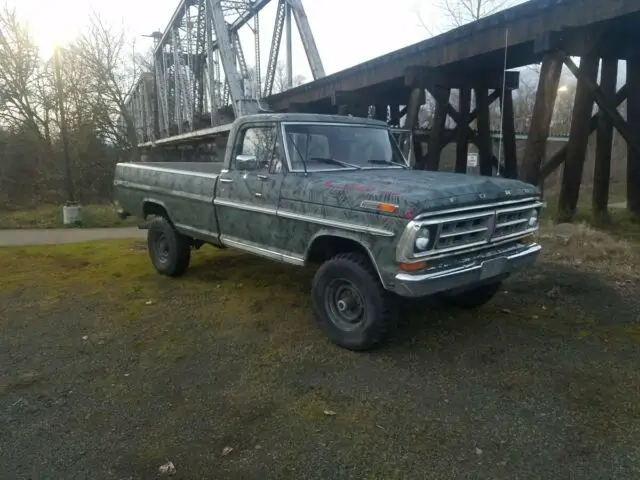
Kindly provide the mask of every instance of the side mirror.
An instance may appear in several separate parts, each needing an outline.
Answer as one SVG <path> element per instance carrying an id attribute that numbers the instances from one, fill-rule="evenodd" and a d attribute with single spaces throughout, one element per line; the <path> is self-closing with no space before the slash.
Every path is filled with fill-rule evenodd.
<path id="1" fill-rule="evenodd" d="M 237 155 L 235 160 L 236 160 L 235 168 L 239 171 L 253 171 L 258 169 L 258 164 L 256 156 L 252 155 Z"/>

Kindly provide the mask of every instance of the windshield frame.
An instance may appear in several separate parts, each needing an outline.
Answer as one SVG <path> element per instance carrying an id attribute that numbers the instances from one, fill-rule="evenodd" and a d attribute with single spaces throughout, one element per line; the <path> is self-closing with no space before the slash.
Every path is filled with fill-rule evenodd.
<path id="1" fill-rule="evenodd" d="M 338 172 L 366 170 L 375 170 L 406 169 L 411 168 L 407 160 L 388 127 L 381 125 L 380 126 L 363 123 L 355 123 L 300 121 L 283 121 L 280 126 L 284 147 L 288 171 L 292 173 Z M 289 151 L 289 147 L 286 135 L 286 127 L 290 125 L 317 125 L 348 128 L 353 127 L 378 129 L 386 131 L 392 148 L 404 162 L 404 164 L 391 165 L 385 164 L 365 165 L 354 167 L 337 167 L 321 168 L 309 170 L 307 164 L 306 168 L 298 169 L 293 169 L 291 159 L 292 152 Z"/>

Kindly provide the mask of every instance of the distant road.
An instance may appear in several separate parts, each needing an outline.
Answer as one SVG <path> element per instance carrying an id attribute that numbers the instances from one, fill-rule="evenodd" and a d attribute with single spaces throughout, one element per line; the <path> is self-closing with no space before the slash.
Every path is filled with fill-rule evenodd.
<path id="1" fill-rule="evenodd" d="M 146 237 L 146 231 L 135 227 L 127 227 L 127 228 L 63 229 L 32 229 L 0 230 L 0 247 L 61 244 L 76 243 L 99 240 L 138 238 L 142 239 Z"/>

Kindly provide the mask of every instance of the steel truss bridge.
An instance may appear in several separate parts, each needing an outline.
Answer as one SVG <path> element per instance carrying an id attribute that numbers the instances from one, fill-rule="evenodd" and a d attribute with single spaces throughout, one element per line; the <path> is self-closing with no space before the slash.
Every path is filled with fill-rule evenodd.
<path id="1" fill-rule="evenodd" d="M 593 203 L 596 213 L 606 213 L 614 127 L 627 142 L 627 185 L 640 185 L 640 50 L 640 0 L 534 0 L 331 75 L 326 74 L 301 0 L 182 0 L 164 32 L 156 35 L 154 71 L 143 74 L 128 97 L 127 115 L 134 125 L 143 151 L 170 158 L 174 155 L 208 158 L 224 145 L 233 118 L 263 110 L 342 114 L 374 117 L 409 131 L 415 168 L 439 170 L 442 149 L 451 142 L 456 144 L 456 171 L 465 172 L 469 145 L 477 147 L 481 175 L 501 174 L 539 184 L 560 166 L 564 166 L 559 208 L 571 218 L 576 209 L 589 136 L 597 131 L 597 145 Z M 578 80 L 568 141 L 548 160 L 546 148 L 562 67 L 568 68 Z M 523 156 L 517 157 L 513 93 L 519 86 L 519 74 L 514 68 L 541 63 L 540 79 Z M 294 88 L 292 46 L 295 24 L 314 80 Z M 502 148 L 496 153 L 490 127 L 490 105 L 496 101 L 500 106 Z M 269 2 L 276 5 L 275 25 L 266 25 L 272 40 L 262 46 L 260 13 Z M 435 111 L 428 130 L 419 130 L 418 113 L 428 94 L 434 99 Z M 278 62 L 283 55 L 286 73 L 285 91 L 274 92 Z M 628 208 L 640 217 L 640 190 L 628 188 Z M 626 83 L 618 89 L 620 60 L 627 62 Z M 449 101 L 453 90 L 458 91 L 456 106 Z M 265 73 L 261 71 L 261 59 L 268 59 Z M 618 108 L 626 101 L 626 119 Z M 247 61 L 247 51 L 252 53 L 253 62 Z"/>
<path id="2" fill-rule="evenodd" d="M 164 32 L 155 34 L 154 72 L 143 73 L 129 96 L 128 104 L 140 142 L 173 136 L 231 122 L 236 116 L 259 112 L 261 99 L 273 93 L 283 37 L 285 37 L 285 63 L 287 70 L 287 85 L 292 86 L 293 76 L 292 43 L 294 20 L 297 27 L 314 80 L 325 75 L 321 59 L 301 0 L 274 0 L 277 5 L 275 24 L 268 27 L 274 32 L 267 53 L 268 62 L 266 72 L 260 71 L 264 53 L 261 42 L 260 13 L 272 0 L 182 0 Z M 254 41 L 250 46 L 254 62 L 248 63 L 240 32 L 248 32 Z"/>

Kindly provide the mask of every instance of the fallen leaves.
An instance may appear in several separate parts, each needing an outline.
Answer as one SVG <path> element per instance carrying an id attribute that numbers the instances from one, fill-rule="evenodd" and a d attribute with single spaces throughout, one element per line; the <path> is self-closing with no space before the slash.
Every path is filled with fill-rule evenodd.
<path id="1" fill-rule="evenodd" d="M 226 446 L 222 451 L 222 456 L 226 456 L 230 454 L 233 450 L 233 448 L 229 446 Z"/>
<path id="2" fill-rule="evenodd" d="M 170 461 L 168 461 L 168 462 L 160 466 L 158 470 L 161 475 L 166 475 L 170 476 L 175 474 L 176 473 L 176 469 L 174 464 Z"/>

